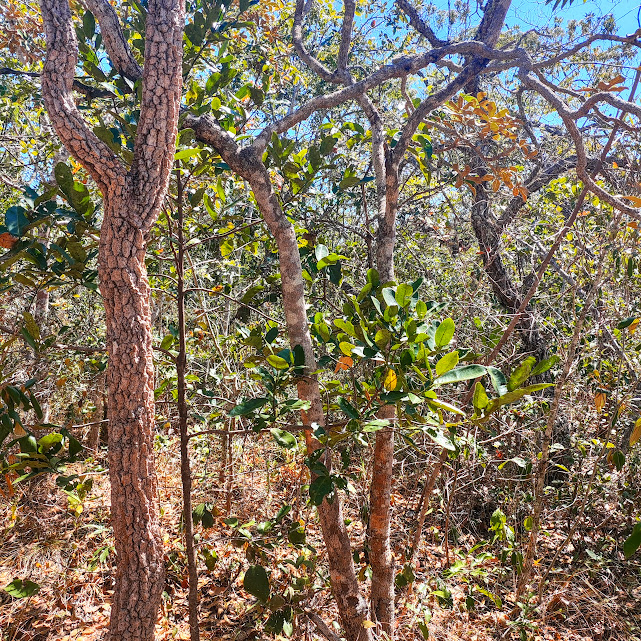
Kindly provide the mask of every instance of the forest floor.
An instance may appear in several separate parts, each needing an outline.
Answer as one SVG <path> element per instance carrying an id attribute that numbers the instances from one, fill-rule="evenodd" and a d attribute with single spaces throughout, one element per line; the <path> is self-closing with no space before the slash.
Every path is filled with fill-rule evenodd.
<path id="1" fill-rule="evenodd" d="M 621 572 L 617 564 L 594 562 L 570 566 L 573 554 L 561 558 L 561 568 L 546 593 L 546 621 L 538 611 L 527 612 L 515 607 L 511 572 L 503 572 L 495 556 L 475 565 L 469 553 L 457 554 L 459 549 L 473 548 L 474 540 L 445 551 L 439 525 L 430 525 L 428 516 L 428 537 L 421 545 L 415 580 L 410 589 L 398 590 L 398 639 L 425 639 L 418 626 L 428 612 L 429 638 L 439 641 L 479 641 L 525 639 L 536 641 L 638 641 L 641 637 L 641 581 L 638 574 Z M 5 641 L 64 641 L 101 639 L 108 625 L 114 572 L 114 559 L 109 522 L 109 485 L 103 459 L 75 463 L 75 473 L 85 472 L 95 481 L 87 497 L 78 505 L 56 486 L 51 476 L 36 480 L 9 495 L 6 486 L 0 500 L 0 588 L 18 577 L 36 582 L 41 588 L 35 595 L 17 600 L 0 590 L 0 640 Z M 200 562 L 201 638 L 241 641 L 266 638 L 257 622 L 266 618 L 243 588 L 242 577 L 247 565 L 246 548 L 224 522 L 224 490 L 210 482 L 214 474 L 205 456 L 194 468 L 194 505 L 206 500 L 219 508 L 213 527 L 203 530 L 199 525 L 200 544 L 215 552 L 219 558 L 211 571 Z M 307 540 L 319 551 L 321 568 L 325 563 L 318 526 L 309 508 L 300 501 L 301 461 L 293 456 L 266 472 L 268 442 L 247 442 L 234 465 L 235 473 L 230 509 L 240 522 L 272 518 L 284 502 L 299 504 L 292 513 L 306 524 Z M 188 639 L 185 549 L 180 530 L 181 492 L 177 444 L 168 441 L 158 454 L 159 488 L 167 566 L 167 584 L 157 631 L 157 640 Z M 497 605 L 487 599 L 469 612 L 464 603 L 475 571 L 498 593 L 498 583 L 504 599 Z M 320 614 L 329 626 L 338 619 L 328 588 L 312 591 L 303 606 L 309 612 Z M 416 515 L 398 490 L 394 496 L 396 544 L 412 529 Z M 301 616 L 293 634 L 295 639 L 323 639 L 310 619 Z M 448 594 L 438 593 L 448 552 L 452 561 L 461 560 L 462 571 L 446 579 Z M 356 517 L 348 527 L 355 543 L 363 538 L 363 525 Z M 345 514 L 358 515 L 358 487 Z M 543 541 L 550 551 L 562 539 L 561 535 Z M 271 555 L 291 556 L 291 549 L 269 551 Z"/>

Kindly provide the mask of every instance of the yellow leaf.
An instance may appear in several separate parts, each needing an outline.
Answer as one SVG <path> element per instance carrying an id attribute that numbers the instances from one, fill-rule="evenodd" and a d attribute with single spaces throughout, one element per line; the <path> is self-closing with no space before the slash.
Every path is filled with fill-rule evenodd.
<path id="1" fill-rule="evenodd" d="M 630 446 L 634 446 L 639 439 L 641 439 L 641 416 L 636 422 L 632 433 L 630 436 Z"/>
<path id="2" fill-rule="evenodd" d="M 365 620 L 364 622 L 363 620 L 362 627 L 366 629 L 367 629 L 375 627 L 375 623 L 369 620 Z"/>
<path id="3" fill-rule="evenodd" d="M 595 397 L 595 405 L 598 412 L 601 412 L 605 405 L 606 399 L 606 395 L 602 392 L 598 392 Z"/>
<path id="4" fill-rule="evenodd" d="M 641 320 L 640 318 L 636 318 L 629 326 L 628 329 L 630 333 L 631 334 L 635 334 L 634 333 L 637 329 Z"/>
<path id="5" fill-rule="evenodd" d="M 395 390 L 398 381 L 396 373 L 393 369 L 388 369 L 383 382 L 384 386 L 387 391 L 391 391 Z"/>

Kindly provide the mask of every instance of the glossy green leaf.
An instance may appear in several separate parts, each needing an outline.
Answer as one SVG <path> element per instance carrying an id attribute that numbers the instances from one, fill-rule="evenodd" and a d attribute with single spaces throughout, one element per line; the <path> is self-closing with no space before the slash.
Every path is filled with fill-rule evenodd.
<path id="1" fill-rule="evenodd" d="M 459 354 L 456 350 L 445 355 L 436 363 L 435 370 L 436 376 L 438 377 L 453 369 L 457 364 L 459 360 Z"/>
<path id="2" fill-rule="evenodd" d="M 435 344 L 438 349 L 444 347 L 450 343 L 455 333 L 455 326 L 454 321 L 450 318 L 445 318 L 440 324 L 436 330 L 434 338 Z"/>

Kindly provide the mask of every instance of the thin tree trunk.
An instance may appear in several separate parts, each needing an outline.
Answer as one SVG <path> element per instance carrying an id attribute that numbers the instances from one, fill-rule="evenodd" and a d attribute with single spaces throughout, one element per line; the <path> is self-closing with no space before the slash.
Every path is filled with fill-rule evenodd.
<path id="1" fill-rule="evenodd" d="M 232 138 L 209 116 L 187 117 L 184 124 L 194 130 L 198 139 L 208 144 L 212 144 L 234 171 L 249 183 L 260 211 L 278 246 L 284 310 L 289 341 L 292 347 L 301 346 L 305 357 L 305 373 L 298 380 L 298 398 L 310 401 L 310 408 L 302 413 L 303 422 L 308 425 L 315 423 L 321 426 L 326 423 L 318 380 L 314 373 L 317 367 L 307 316 L 305 290 L 297 238 L 293 225 L 281 209 L 280 203 L 271 183 L 269 173 L 262 161 L 262 152 L 254 145 L 240 149 Z M 367 619 L 367 606 L 361 594 L 353 563 L 351 545 L 343 517 L 340 494 L 336 492 L 331 503 L 326 498 L 317 509 L 327 551 L 333 595 L 336 600 L 342 624 L 348 641 L 372 641 L 371 630 L 362 626 Z M 310 453 L 320 446 L 309 429 L 305 431 L 306 441 Z M 332 466 L 329 452 L 325 459 L 327 467 Z"/>
<path id="2" fill-rule="evenodd" d="M 176 363 L 177 375 L 177 383 L 181 462 L 181 476 L 183 500 L 183 516 L 189 580 L 188 601 L 190 635 L 191 641 L 200 641 L 198 613 L 198 578 L 193 529 L 191 491 L 192 482 L 189 453 L 188 414 L 185 377 L 187 364 L 186 351 L 184 260 L 185 254 L 183 195 L 183 185 L 179 167 L 176 171 L 177 189 L 177 208 L 178 212 L 177 229 L 177 238 L 178 248 L 176 258 L 177 296 L 179 343 L 179 349 Z"/>
<path id="3" fill-rule="evenodd" d="M 421 506 L 417 524 L 412 537 L 408 562 L 412 564 L 418 551 L 422 535 L 423 529 L 430 503 L 431 496 L 434 489 L 435 485 L 444 463 L 447 459 L 448 451 L 443 449 L 436 464 L 433 468 L 428 480 L 425 485 L 420 502 Z"/>
<path id="4" fill-rule="evenodd" d="M 257 169 L 248 178 L 261 212 L 278 245 L 284 307 L 290 343 L 292 347 L 300 345 L 305 355 L 305 369 L 311 373 L 299 379 L 298 388 L 299 399 L 310 401 L 310 409 L 303 413 L 303 423 L 309 425 L 316 423 L 321 426 L 325 424 L 325 418 L 318 380 L 311 372 L 316 370 L 316 362 L 308 324 L 305 300 L 305 291 L 297 239 L 294 228 L 282 211 L 271 185 L 268 174 L 256 152 L 252 165 Z M 328 556 L 333 595 L 337 603 L 343 627 L 348 641 L 371 641 L 371 631 L 362 625 L 367 618 L 367 606 L 361 594 L 353 563 L 351 545 L 344 521 L 340 496 L 337 491 L 331 502 L 326 499 L 317 508 Z M 306 441 L 309 453 L 321 446 L 309 430 L 305 430 Z M 331 469 L 331 456 L 328 450 L 324 464 Z"/>
<path id="5" fill-rule="evenodd" d="M 393 641 L 395 628 L 395 561 L 390 541 L 392 512 L 391 499 L 394 457 L 394 424 L 396 416 L 396 405 L 386 405 L 378 413 L 379 418 L 390 420 L 392 427 L 376 431 L 370 496 L 369 543 L 372 574 L 370 601 L 372 619 L 380 625 L 380 629 Z M 393 163 L 385 142 L 385 132 L 380 114 L 365 95 L 360 102 L 370 122 L 372 133 L 372 164 L 374 168 L 377 195 L 378 225 L 376 240 L 376 264 L 382 284 L 394 280 L 394 255 L 399 187 L 398 178 L 398 165 Z"/>

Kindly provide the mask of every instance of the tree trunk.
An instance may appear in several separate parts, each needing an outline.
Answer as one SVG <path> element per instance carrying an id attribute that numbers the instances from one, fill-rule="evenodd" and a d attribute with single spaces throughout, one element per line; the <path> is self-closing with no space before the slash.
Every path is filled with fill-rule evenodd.
<path id="1" fill-rule="evenodd" d="M 78 45 L 68 0 L 40 0 L 46 36 L 47 54 L 41 78 L 42 92 L 48 115 L 65 148 L 86 168 L 103 194 L 104 213 L 99 252 L 99 276 L 106 316 L 106 339 L 109 362 L 107 380 L 109 407 L 109 457 L 111 489 L 111 512 L 117 556 L 116 586 L 113 598 L 109 637 L 114 641 L 152 641 L 164 583 L 163 549 L 158 517 L 158 501 L 153 449 L 154 429 L 154 376 L 149 285 L 144 262 L 148 233 L 155 222 L 166 194 L 174 155 L 182 82 L 182 37 L 184 29 L 184 3 L 177 0 L 149 0 L 145 31 L 145 67 L 142 79 L 140 111 L 131 166 L 127 168 L 111 149 L 92 132 L 76 105 L 72 91 L 77 63 Z M 113 65 L 121 74 L 139 77 L 140 69 L 122 70 L 117 49 L 128 46 L 109 0 L 96 0 L 109 16 L 97 10 L 103 38 Z"/>
<path id="2" fill-rule="evenodd" d="M 391 496 L 394 456 L 394 429 L 383 429 L 376 432 L 372 480 L 370 491 L 370 511 L 369 534 L 370 560 L 372 571 L 371 600 L 371 610 L 373 619 L 379 623 L 383 632 L 391 639 L 393 638 L 395 616 L 394 609 L 394 584 L 395 564 L 390 542 L 391 524 Z M 387 404 L 378 414 L 379 418 L 394 420 L 397 407 Z"/>
<path id="3" fill-rule="evenodd" d="M 141 232 L 129 222 L 130 213 L 136 207 L 128 193 L 105 201 L 105 217 L 101 233 L 99 266 L 100 284 L 106 315 L 106 341 L 109 358 L 107 381 L 109 399 L 109 466 L 111 482 L 111 512 L 117 558 L 116 582 L 111 614 L 110 638 L 114 641 L 153 640 L 156 618 L 164 585 L 163 547 L 158 517 L 158 499 L 153 447 L 154 433 L 154 372 L 149 298 L 150 292 L 144 261 L 146 245 Z"/>
<path id="4" fill-rule="evenodd" d="M 306 371 L 311 373 L 301 378 L 298 384 L 298 397 L 311 403 L 310 409 L 303 413 L 304 424 L 325 424 L 325 418 L 318 380 L 311 372 L 316 371 L 316 362 L 307 317 L 305 301 L 305 291 L 297 239 L 294 228 L 283 212 L 269 180 L 269 175 L 258 155 L 254 153 L 252 165 L 255 169 L 249 181 L 261 212 L 278 245 L 284 307 L 289 338 L 292 348 L 299 344 L 304 350 Z M 327 549 L 333 595 L 337 603 L 342 624 L 348 641 L 372 641 L 371 631 L 362 625 L 367 618 L 367 606 L 361 594 L 353 563 L 351 545 L 344 521 L 340 495 L 336 492 L 331 503 L 326 499 L 317 507 L 324 541 Z M 307 447 L 310 453 L 319 447 L 319 442 L 311 435 L 311 430 L 306 430 Z M 324 463 L 331 470 L 331 455 L 328 450 Z"/>

